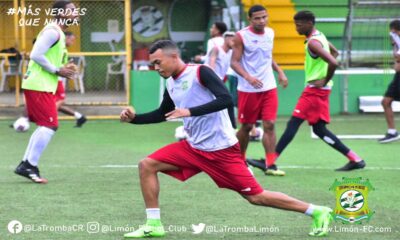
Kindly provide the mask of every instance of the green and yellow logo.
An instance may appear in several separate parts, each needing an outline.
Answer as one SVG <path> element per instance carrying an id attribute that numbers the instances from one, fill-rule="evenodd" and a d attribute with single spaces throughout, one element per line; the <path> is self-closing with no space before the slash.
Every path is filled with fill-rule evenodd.
<path id="1" fill-rule="evenodd" d="M 368 179 L 358 178 L 347 178 L 343 177 L 341 181 L 335 180 L 329 190 L 334 191 L 336 196 L 336 206 L 332 214 L 335 221 L 342 221 L 342 223 L 356 223 L 361 224 L 363 220 L 369 221 L 372 216 L 375 213 L 369 209 L 368 204 L 368 195 L 370 191 L 375 190 L 371 184 Z"/>

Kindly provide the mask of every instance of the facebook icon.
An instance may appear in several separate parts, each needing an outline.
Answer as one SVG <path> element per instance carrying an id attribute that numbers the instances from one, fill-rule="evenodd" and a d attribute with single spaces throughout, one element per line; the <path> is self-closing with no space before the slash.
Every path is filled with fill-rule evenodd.
<path id="1" fill-rule="evenodd" d="M 9 222 L 8 227 L 8 231 L 13 234 L 17 234 L 21 232 L 22 230 L 22 223 L 17 220 L 13 220 Z"/>

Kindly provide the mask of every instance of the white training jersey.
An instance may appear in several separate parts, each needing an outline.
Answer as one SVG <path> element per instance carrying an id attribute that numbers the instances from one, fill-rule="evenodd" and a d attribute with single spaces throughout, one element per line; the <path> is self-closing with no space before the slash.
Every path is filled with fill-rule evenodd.
<path id="1" fill-rule="evenodd" d="M 232 146 L 238 142 L 231 124 L 227 109 L 200 116 L 183 117 L 184 129 L 189 134 L 187 140 L 192 147 L 200 150 L 209 152 L 224 149 Z M 167 79 L 166 84 L 167 90 L 177 109 L 178 108 L 190 108 L 202 105 L 212 101 L 216 98 L 211 92 L 211 91 L 202 85 L 199 79 L 199 67 L 202 65 L 187 65 L 185 69 L 175 78 L 171 77 Z"/>
<path id="2" fill-rule="evenodd" d="M 245 71 L 252 76 L 258 79 L 263 82 L 263 87 L 259 89 L 254 88 L 251 84 L 238 74 L 238 90 L 244 92 L 261 92 L 276 88 L 276 84 L 275 79 L 273 72 L 272 65 L 272 55 L 274 35 L 274 31 L 270 28 L 266 27 L 264 33 L 260 34 L 253 31 L 250 27 L 246 27 L 238 32 L 238 36 L 240 37 L 243 44 L 243 52 L 241 60 L 241 64 Z"/>
<path id="3" fill-rule="evenodd" d="M 213 48 L 216 49 L 218 49 L 218 54 L 216 60 L 214 72 L 219 76 L 221 80 L 223 80 L 229 69 L 232 55 L 232 51 L 230 48 L 227 53 L 221 46 L 217 46 Z M 210 59 L 211 53 L 210 51 L 210 55 L 208 55 L 206 59 L 205 64 L 210 66 Z"/>
<path id="4" fill-rule="evenodd" d="M 208 56 L 208 55 L 215 46 L 222 46 L 224 43 L 224 38 L 222 36 L 218 36 L 213 38 L 212 38 L 208 40 L 207 45 L 207 49 L 206 56 Z"/>

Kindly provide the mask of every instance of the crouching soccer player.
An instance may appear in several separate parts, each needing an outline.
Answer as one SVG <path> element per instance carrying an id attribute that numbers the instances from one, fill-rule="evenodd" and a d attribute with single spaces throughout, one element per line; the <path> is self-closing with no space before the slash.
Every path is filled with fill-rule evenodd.
<path id="1" fill-rule="evenodd" d="M 133 232 L 125 234 L 126 238 L 160 237 L 165 235 L 165 231 L 160 219 L 160 211 L 158 199 L 160 188 L 157 172 L 162 172 L 183 181 L 203 171 L 212 178 L 220 188 L 227 188 L 237 192 L 252 204 L 256 205 L 265 206 L 307 214 L 313 218 L 312 230 L 309 235 L 318 236 L 326 235 L 331 218 L 331 208 L 316 206 L 296 199 L 281 193 L 264 190 L 248 170 L 245 162 L 242 157 L 239 144 L 232 127 L 227 109 L 233 104 L 230 94 L 217 75 L 209 67 L 202 65 L 186 65 L 181 59 L 176 44 L 168 40 L 162 40 L 153 44 L 150 49 L 150 61 L 161 76 L 167 79 L 167 85 L 161 105 L 157 110 L 143 114 L 136 114 L 129 108 L 121 112 L 121 121 L 136 124 L 145 124 L 162 122 L 170 119 L 183 118 L 184 126 L 189 136 L 186 140 L 170 144 L 154 152 L 139 162 L 139 171 L 141 188 L 146 208 L 147 218 L 146 224 Z"/>

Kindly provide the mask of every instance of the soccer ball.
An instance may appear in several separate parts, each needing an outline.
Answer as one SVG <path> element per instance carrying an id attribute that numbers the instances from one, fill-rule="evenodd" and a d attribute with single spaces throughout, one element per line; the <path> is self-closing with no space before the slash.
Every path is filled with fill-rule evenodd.
<path id="1" fill-rule="evenodd" d="M 176 128 L 175 131 L 175 138 L 179 141 L 184 140 L 189 137 L 188 136 L 188 135 L 186 131 L 185 131 L 183 126 L 180 126 Z"/>
<path id="2" fill-rule="evenodd" d="M 20 132 L 25 132 L 29 130 L 30 126 L 29 119 L 25 117 L 20 117 L 12 125 L 15 130 L 15 131 Z"/>
<path id="3" fill-rule="evenodd" d="M 264 133 L 263 128 L 259 127 L 257 127 L 256 130 L 256 135 L 252 135 L 248 136 L 250 137 L 250 141 L 261 141 Z"/>

